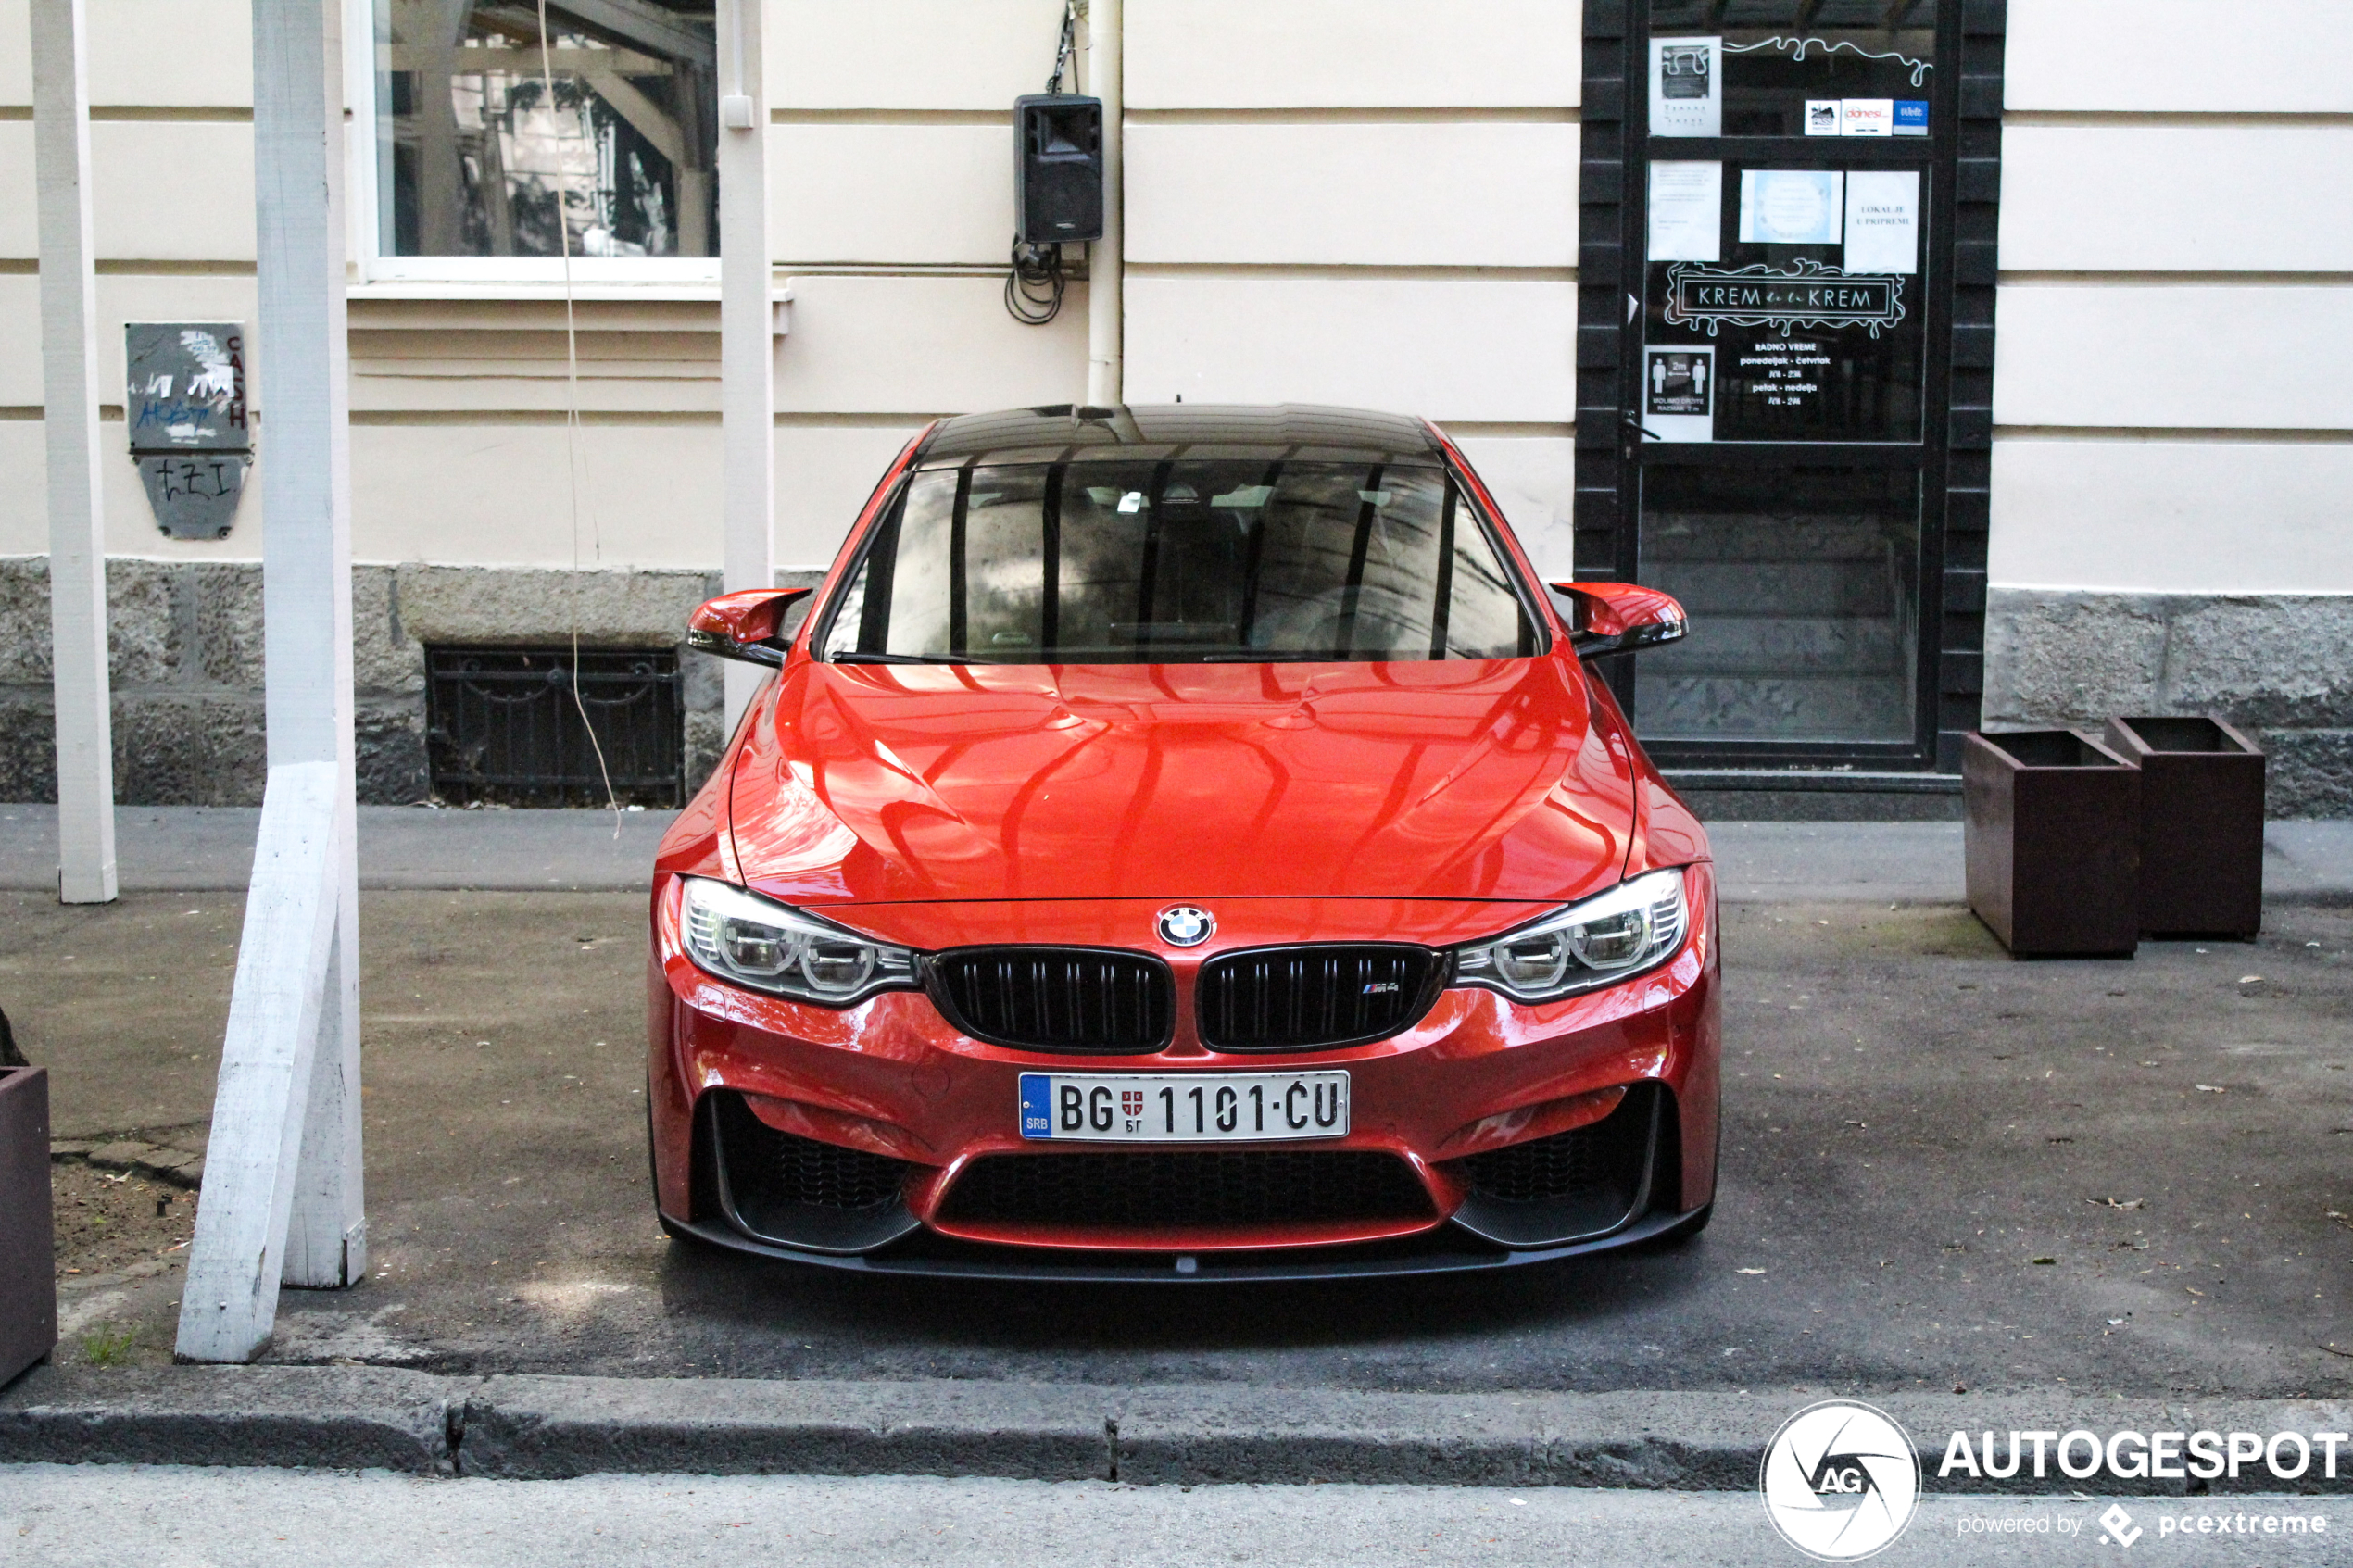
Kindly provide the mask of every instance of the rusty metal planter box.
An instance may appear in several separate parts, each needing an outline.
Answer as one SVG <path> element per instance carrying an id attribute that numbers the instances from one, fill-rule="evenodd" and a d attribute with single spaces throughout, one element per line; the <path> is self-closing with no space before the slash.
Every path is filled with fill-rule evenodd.
<path id="1" fill-rule="evenodd" d="M 2210 717 L 2110 717 L 2103 737 L 2110 748 L 2140 769 L 2139 923 L 2145 935 L 2252 937 L 2260 932 L 2266 761 L 2262 751 L 2239 731 Z"/>
<path id="2" fill-rule="evenodd" d="M 50 1353 L 57 1339 L 47 1085 L 44 1067 L 0 1068 L 0 1384 L 5 1384 Z"/>
<path id="3" fill-rule="evenodd" d="M 2016 956 L 2131 956 L 2138 937 L 2139 771 L 2089 734 L 2069 729 L 1968 736 L 1963 759 L 1967 890 L 1970 908 Z"/>

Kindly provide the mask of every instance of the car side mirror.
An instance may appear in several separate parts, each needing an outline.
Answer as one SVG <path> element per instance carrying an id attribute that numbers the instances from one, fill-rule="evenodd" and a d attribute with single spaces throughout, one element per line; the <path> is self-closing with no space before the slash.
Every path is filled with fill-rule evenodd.
<path id="1" fill-rule="evenodd" d="M 702 604 L 690 616 L 686 641 L 689 647 L 718 657 L 771 667 L 782 667 L 789 642 L 782 631 L 787 610 L 814 591 L 807 586 L 745 590 L 724 595 Z"/>
<path id="2" fill-rule="evenodd" d="M 1564 581 L 1548 585 L 1568 599 L 1573 607 L 1571 646 L 1581 657 L 1590 658 L 1633 651 L 1682 638 L 1688 632 L 1688 620 L 1680 602 L 1665 593 L 1627 583 L 1596 581 Z"/>

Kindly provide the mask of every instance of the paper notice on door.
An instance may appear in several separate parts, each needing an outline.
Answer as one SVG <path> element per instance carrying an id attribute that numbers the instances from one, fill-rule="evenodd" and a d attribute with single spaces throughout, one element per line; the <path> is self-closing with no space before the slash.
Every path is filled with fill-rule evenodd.
<path id="1" fill-rule="evenodd" d="M 1718 136 L 1721 134 L 1721 37 L 1652 39 L 1649 68 L 1650 134 L 1656 136 Z"/>
<path id="2" fill-rule="evenodd" d="M 1747 169 L 1742 171 L 1739 236 L 1741 243 L 1774 245 L 1833 245 L 1841 242 L 1843 176 L 1841 171 Z"/>
<path id="3" fill-rule="evenodd" d="M 1648 346 L 1644 349 L 1642 434 L 1648 439 L 1681 443 L 1712 441 L 1715 387 L 1713 346 L 1675 345 L 1670 347 Z"/>
<path id="4" fill-rule="evenodd" d="M 1650 164 L 1646 252 L 1650 261 L 1718 261 L 1721 259 L 1722 202 L 1722 163 L 1714 161 L 1655 161 Z"/>
<path id="5" fill-rule="evenodd" d="M 1918 271 L 1919 189 L 1920 178 L 1918 170 L 1853 170 L 1846 175 L 1843 267 L 1846 273 L 1910 274 Z"/>

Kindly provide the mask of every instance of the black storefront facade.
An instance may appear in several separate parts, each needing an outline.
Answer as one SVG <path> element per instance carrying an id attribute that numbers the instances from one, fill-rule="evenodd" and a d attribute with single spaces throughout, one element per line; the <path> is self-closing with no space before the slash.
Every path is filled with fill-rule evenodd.
<path id="1" fill-rule="evenodd" d="M 1584 16 L 1575 542 L 1578 575 L 1641 581 L 1680 596 L 1705 634 L 1619 667 L 1612 675 L 1653 755 L 1689 788 L 1754 791 L 1733 814 L 1777 815 L 1771 794 L 1806 797 L 1811 815 L 1847 794 L 1857 814 L 1949 815 L 1962 735 L 1980 724 L 1983 668 L 2004 8 L 1986 0 L 1587 0 Z"/>

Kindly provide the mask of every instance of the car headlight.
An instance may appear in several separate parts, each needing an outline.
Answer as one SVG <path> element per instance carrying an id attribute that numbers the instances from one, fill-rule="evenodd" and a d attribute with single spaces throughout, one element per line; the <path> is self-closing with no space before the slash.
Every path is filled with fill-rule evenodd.
<path id="1" fill-rule="evenodd" d="M 881 990 L 915 986 L 914 953 L 906 948 L 882 944 L 727 884 L 699 877 L 686 877 L 684 883 L 682 923 L 686 949 L 696 964 L 719 978 L 749 988 L 828 1006 L 844 1007 Z"/>
<path id="2" fill-rule="evenodd" d="M 1551 1000 L 1626 979 L 1670 957 L 1680 944 L 1687 922 L 1682 871 L 1666 870 L 1644 874 L 1498 937 L 1455 949 L 1454 984 L 1484 986 L 1526 1002 Z"/>

